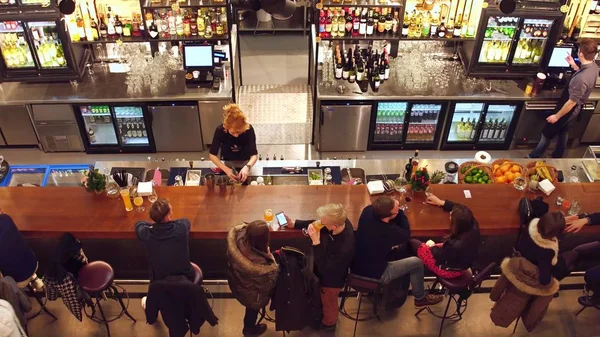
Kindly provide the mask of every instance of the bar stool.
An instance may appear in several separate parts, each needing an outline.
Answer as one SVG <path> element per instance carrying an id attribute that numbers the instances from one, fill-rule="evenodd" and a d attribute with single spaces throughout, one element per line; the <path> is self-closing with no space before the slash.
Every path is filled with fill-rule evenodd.
<path id="1" fill-rule="evenodd" d="M 415 313 L 415 316 L 419 315 L 422 311 L 426 310 L 435 317 L 442 319 L 440 326 L 438 337 L 441 337 L 445 320 L 460 321 L 467 307 L 467 299 L 481 284 L 485 280 L 489 277 L 496 264 L 497 263 L 493 262 L 480 272 L 475 274 L 469 269 L 464 274 L 459 277 L 451 279 L 442 278 L 438 276 L 432 286 L 432 290 L 439 284 L 445 289 L 448 296 L 448 301 L 443 316 L 440 316 L 431 311 L 429 307 L 422 308 Z M 456 302 L 456 311 L 448 316 L 449 305 L 452 301 Z"/>
<path id="2" fill-rule="evenodd" d="M 358 322 L 364 322 L 376 318 L 380 320 L 379 316 L 385 292 L 386 284 L 382 283 L 381 280 L 369 278 L 350 273 L 347 278 L 342 298 L 340 304 L 340 313 L 345 317 L 355 322 L 353 336 L 355 336 Z M 362 301 L 363 293 L 373 294 L 373 311 L 372 315 L 363 318 L 359 318 Z M 350 289 L 355 289 L 358 293 L 358 306 L 356 316 L 353 317 L 347 313 L 345 306 L 347 300 L 350 294 Z"/>
<path id="3" fill-rule="evenodd" d="M 38 278 L 37 274 L 38 268 L 38 264 L 36 264 L 36 268 L 31 277 L 23 281 L 17 283 L 17 287 L 20 289 L 27 289 L 32 295 L 38 303 L 40 305 L 40 309 L 35 313 L 28 317 L 28 319 L 32 319 L 40 315 L 43 311 L 49 315 L 55 320 L 58 318 L 46 308 L 47 299 L 44 295 L 43 286 L 42 280 Z M 38 286 L 33 286 L 38 283 L 42 284 Z M 42 301 L 42 297 L 44 298 Z"/>
<path id="4" fill-rule="evenodd" d="M 111 336 L 108 323 L 117 320 L 124 314 L 128 316 L 131 320 L 136 321 L 127 310 L 127 306 L 123 302 L 123 295 L 127 296 L 127 300 L 129 305 L 129 297 L 125 289 L 117 286 L 113 283 L 114 279 L 114 272 L 112 267 L 107 263 L 103 261 L 95 261 L 87 264 L 79 270 L 78 280 L 81 288 L 95 298 L 95 303 L 91 304 L 92 311 L 90 314 L 84 309 L 87 316 L 92 320 L 98 323 L 104 323 L 109 337 Z M 115 318 L 108 320 L 105 315 L 101 303 L 101 299 L 110 299 L 117 299 L 121 307 L 121 312 Z M 96 305 L 100 312 L 101 318 L 96 316 Z M 121 288 L 121 293 L 117 288 Z"/>

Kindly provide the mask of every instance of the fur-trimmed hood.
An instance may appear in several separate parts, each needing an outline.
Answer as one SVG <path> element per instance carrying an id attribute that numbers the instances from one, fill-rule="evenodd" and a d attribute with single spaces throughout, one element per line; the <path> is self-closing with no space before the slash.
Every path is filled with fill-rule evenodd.
<path id="1" fill-rule="evenodd" d="M 528 294 L 538 296 L 550 296 L 556 293 L 559 289 L 559 283 L 554 277 L 549 284 L 544 286 L 539 283 L 539 268 L 523 257 L 513 257 L 511 258 L 505 258 L 501 264 L 501 269 L 504 276 L 518 289 Z"/>
<path id="2" fill-rule="evenodd" d="M 552 259 L 552 266 L 556 265 L 558 261 L 558 257 L 559 247 L 557 238 L 551 239 L 546 239 L 542 237 L 538 229 L 539 218 L 535 218 L 530 221 L 528 228 L 528 231 L 533 242 L 538 246 L 545 249 L 549 249 L 554 251 L 554 255 Z"/>
<path id="3" fill-rule="evenodd" d="M 243 224 L 234 227 L 229 232 L 227 238 L 227 251 L 233 268 L 240 270 L 249 277 L 258 276 L 263 276 L 274 272 L 278 270 L 277 264 L 266 254 L 250 247 L 247 241 L 246 234 L 247 224 Z"/>

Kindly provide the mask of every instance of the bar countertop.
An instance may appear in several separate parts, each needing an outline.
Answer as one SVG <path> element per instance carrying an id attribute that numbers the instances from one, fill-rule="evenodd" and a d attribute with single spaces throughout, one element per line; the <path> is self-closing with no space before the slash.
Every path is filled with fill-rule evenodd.
<path id="1" fill-rule="evenodd" d="M 77 84 L 65 83 L 37 83 L 9 82 L 0 84 L 0 105 L 45 104 L 53 104 L 64 103 L 68 104 L 79 103 L 106 103 L 129 102 L 170 101 L 226 100 L 231 100 L 232 95 L 230 87 L 223 88 L 219 91 L 213 91 L 209 88 L 186 88 L 184 80 L 184 73 L 180 71 L 175 79 L 171 77 L 165 78 L 166 84 L 153 95 L 148 88 L 140 94 L 129 93 L 126 81 L 127 74 L 117 73 L 103 73 L 99 67 L 95 67 L 95 73 L 91 75 L 86 74 L 83 80 Z"/>
<path id="2" fill-rule="evenodd" d="M 300 186 L 275 185 L 271 186 L 241 186 L 221 192 L 218 188 L 211 192 L 205 186 L 191 187 L 156 187 L 159 198 L 168 198 L 173 206 L 174 217 L 186 217 L 192 222 L 191 237 L 197 239 L 224 239 L 231 227 L 239 223 L 262 219 L 264 210 L 270 208 L 276 212 L 283 211 L 293 219 L 313 219 L 318 207 L 328 203 L 341 203 L 345 205 L 350 220 L 356 229 L 361 210 L 378 196 L 370 196 L 365 185 Z M 150 221 L 147 214 L 150 203 L 145 201 L 146 212 L 125 211 L 121 198 L 110 199 L 103 194 L 87 193 L 83 187 L 52 187 L 40 188 L 6 187 L 0 189 L 0 209 L 11 216 L 24 235 L 31 238 L 55 238 L 66 232 L 71 232 L 79 237 L 100 239 L 113 238 L 131 239 L 135 237 L 134 224 L 141 220 Z M 542 194 L 516 190 L 512 185 L 498 184 L 487 185 L 442 184 L 432 185 L 433 193 L 441 198 L 464 204 L 471 208 L 478 220 L 483 235 L 500 235 L 516 233 L 519 227 L 518 204 L 521 197 L 533 198 Z M 444 236 L 448 226 L 448 215 L 441 209 L 424 203 L 425 193 L 415 193 L 409 205 L 410 209 L 407 213 L 414 236 Z M 590 183 L 556 183 L 556 190 L 548 197 L 543 197 L 552 209 L 556 209 L 555 199 L 559 195 L 569 200 L 577 199 L 582 207 L 581 212 L 600 212 L 597 201 L 600 196 L 600 184 Z M 403 160 L 331 160 L 321 162 L 323 166 L 363 167 L 367 174 L 388 174 L 401 171 Z M 154 169 L 158 165 L 154 162 L 118 162 L 101 162 L 95 166 L 102 172 L 112 167 L 144 167 L 143 163 L 149 163 L 145 168 Z M 262 161 L 263 166 L 313 165 L 313 161 Z M 275 238 L 293 238 L 303 236 L 298 230 L 282 229 L 272 233 Z M 422 159 L 420 165 L 435 169 L 442 160 L 430 160 Z M 167 162 L 160 162 L 161 168 L 186 166 L 187 162 L 180 161 L 167 166 Z M 209 162 L 194 162 L 194 168 L 211 167 Z M 590 226 L 583 230 L 600 234 L 600 226 Z M 567 166 L 570 160 L 562 159 L 554 165 L 560 168 Z M 262 174 L 256 166 L 251 171 L 251 175 Z M 470 190 L 472 198 L 466 199 L 463 190 Z M 394 196 L 403 200 L 398 193 L 394 192 Z"/>
<path id="3" fill-rule="evenodd" d="M 440 100 L 447 101 L 451 100 L 458 101 L 485 100 L 483 101 L 504 101 L 508 100 L 519 101 L 531 101 L 558 100 L 563 89 L 553 90 L 545 90 L 534 96 L 525 94 L 524 89 L 525 85 L 516 81 L 504 80 L 494 80 L 488 81 L 488 88 L 478 85 L 467 88 L 462 84 L 450 85 L 444 89 L 431 86 L 417 93 L 411 92 L 401 87 L 386 83 L 382 84 L 378 92 L 374 92 L 370 87 L 366 93 L 361 93 L 358 84 L 349 82 L 344 80 L 339 80 L 333 85 L 320 84 L 318 88 L 318 99 L 332 101 L 338 100 L 351 101 L 374 100 Z M 600 89 L 596 88 L 592 92 L 588 101 L 596 101 L 600 100 Z M 346 88 L 342 94 L 337 91 L 340 84 Z"/>

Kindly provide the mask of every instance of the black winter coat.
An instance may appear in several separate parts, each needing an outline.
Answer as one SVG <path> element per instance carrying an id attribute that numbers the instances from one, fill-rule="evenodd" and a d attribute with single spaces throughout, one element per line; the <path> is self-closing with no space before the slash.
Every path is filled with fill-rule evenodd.
<path id="1" fill-rule="evenodd" d="M 452 269 L 463 270 L 471 268 L 478 256 L 480 240 L 480 232 L 477 220 L 474 218 L 472 230 L 462 233 L 455 237 L 451 237 L 446 240 L 441 247 L 435 246 L 431 248 L 432 254 L 436 261 L 436 265 L 440 266 L 445 269 Z M 446 201 L 443 207 L 444 211 L 451 212 L 455 204 L 450 201 Z"/>
<path id="2" fill-rule="evenodd" d="M 212 327 L 218 323 L 218 319 L 214 314 L 208 303 L 204 289 L 199 285 L 194 284 L 184 276 L 170 276 L 165 279 L 153 282 L 150 285 L 145 309 L 146 319 L 149 324 L 155 324 L 160 310 L 164 323 L 169 328 L 169 337 L 185 337 L 188 331 L 191 330 L 193 334 L 198 334 L 201 326 L 207 321 Z"/>

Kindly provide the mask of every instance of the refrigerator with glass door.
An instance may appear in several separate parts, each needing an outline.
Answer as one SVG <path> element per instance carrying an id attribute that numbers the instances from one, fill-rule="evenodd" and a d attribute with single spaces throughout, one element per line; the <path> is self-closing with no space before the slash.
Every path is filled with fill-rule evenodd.
<path id="1" fill-rule="evenodd" d="M 406 135 L 404 149 L 437 149 L 442 128 L 438 127 L 439 121 L 443 121 L 445 116 L 446 104 L 429 102 L 412 102 L 409 115 L 407 119 Z"/>
<path id="2" fill-rule="evenodd" d="M 112 105 L 104 104 L 102 105 L 81 105 L 75 107 L 76 115 L 87 153 L 138 153 L 155 152 L 155 145 L 150 127 L 151 123 L 151 117 L 146 111 L 145 107 L 141 105 Z"/>
<path id="3" fill-rule="evenodd" d="M 521 110 L 521 103 L 511 102 L 494 103 L 482 102 L 462 102 L 454 104 L 450 111 L 444 134 L 441 150 L 464 150 L 468 149 L 477 150 L 500 150 L 509 148 Z"/>
<path id="4" fill-rule="evenodd" d="M 91 52 L 82 45 L 74 45 L 68 42 L 68 34 L 60 18 L 53 16 L 46 16 L 31 18 L 32 14 L 27 11 L 13 18 L 12 16 L 0 15 L 0 67 L 0 75 L 3 81 L 33 81 L 37 82 L 52 81 L 68 81 L 82 78 L 86 63 Z"/>
<path id="5" fill-rule="evenodd" d="M 402 149 L 404 145 L 404 140 L 406 117 L 409 111 L 409 102 L 378 102 L 375 108 L 375 112 L 373 115 L 369 135 L 368 150 Z"/>
<path id="6" fill-rule="evenodd" d="M 496 9 L 484 9 L 476 40 L 464 42 L 460 49 L 461 60 L 468 76 L 500 77 L 505 78 L 520 78 L 532 75 L 538 72 L 544 62 L 549 56 L 552 43 L 560 33 L 560 23 L 564 15 L 557 10 L 541 9 L 536 11 L 520 9 L 507 16 Z"/>

